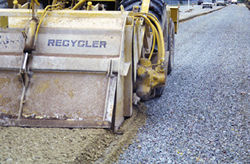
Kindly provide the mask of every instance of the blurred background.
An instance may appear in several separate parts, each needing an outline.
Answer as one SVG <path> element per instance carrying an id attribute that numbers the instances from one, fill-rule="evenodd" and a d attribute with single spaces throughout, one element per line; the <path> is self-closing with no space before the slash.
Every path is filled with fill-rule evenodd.
<path id="1" fill-rule="evenodd" d="M 166 0 L 164 1 L 168 3 L 166 4 L 173 5 L 180 5 L 178 4 L 183 5 L 187 5 L 188 4 L 188 0 Z M 197 4 L 198 0 L 190 0 L 190 5 L 194 4 L 195 6 Z M 238 0 L 239 4 L 240 3 L 242 2 L 243 4 L 244 0 Z"/>

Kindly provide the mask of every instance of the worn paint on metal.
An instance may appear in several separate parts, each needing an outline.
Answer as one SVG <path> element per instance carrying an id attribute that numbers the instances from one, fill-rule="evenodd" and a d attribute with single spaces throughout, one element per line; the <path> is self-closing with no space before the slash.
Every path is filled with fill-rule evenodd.
<path id="1" fill-rule="evenodd" d="M 10 79 L 8 78 L 0 78 L 0 88 L 1 90 L 4 86 L 9 84 L 10 83 Z"/>
<path id="2" fill-rule="evenodd" d="M 171 13 L 171 17 L 175 25 L 175 33 L 179 32 L 178 31 L 179 19 L 179 7 L 171 6 L 170 9 Z"/>
<path id="3" fill-rule="evenodd" d="M 42 94 L 47 90 L 49 89 L 50 85 L 50 81 L 45 81 L 41 83 L 35 88 L 35 93 L 38 94 Z"/>
<path id="4" fill-rule="evenodd" d="M 8 17 L 6 16 L 0 16 L 0 28 L 4 28 L 3 29 L 8 27 Z"/>
<path id="5" fill-rule="evenodd" d="M 148 13 L 149 11 L 150 1 L 152 0 L 143 0 L 141 8 L 141 12 L 144 13 Z"/>
<path id="6" fill-rule="evenodd" d="M 145 32 L 145 27 L 142 19 L 135 19 L 129 16 L 130 12 L 112 11 L 80 11 L 62 10 L 60 11 L 49 11 L 41 26 L 35 48 L 27 66 L 30 72 L 29 76 L 30 83 L 27 89 L 25 103 L 22 112 L 22 117 L 18 120 L 13 119 L 7 120 L 2 120 L 4 125 L 30 126 L 49 127 L 110 127 L 114 108 L 116 107 L 114 118 L 114 125 L 116 130 L 124 120 L 124 116 L 131 116 L 132 112 L 132 93 L 133 89 L 132 76 L 134 71 L 136 81 L 137 64 L 142 57 Z M 23 60 L 23 50 L 24 38 L 22 34 L 31 17 L 31 10 L 13 10 L 9 9 L 5 10 L 0 9 L 0 16 L 9 16 L 9 29 L 4 34 L 0 33 L 4 42 L 9 38 L 13 39 L 12 35 L 18 34 L 18 38 L 13 38 L 20 41 L 4 47 L 0 50 L 0 66 L 1 70 L 10 70 L 11 80 L 10 84 L 0 89 L 2 95 L 5 95 L 1 99 L 3 105 L 0 108 L 0 114 L 11 114 L 12 119 L 16 117 L 21 93 L 20 81 L 12 81 L 17 78 L 17 73 Z M 149 69 L 150 79 L 146 79 L 146 84 L 153 83 L 149 85 L 155 86 L 163 82 L 159 70 L 153 70 Z M 143 0 L 142 12 L 148 13 L 150 0 Z M 4 78 L 6 74 L 0 72 L 0 78 Z M 42 10 L 38 10 L 37 15 L 41 17 Z M 132 60 L 134 60 L 134 70 L 132 70 Z M 129 87 L 128 92 L 124 92 L 127 86 Z M 12 97 L 10 102 L 5 98 Z M 134 59 L 132 59 L 132 51 L 134 51 Z M 130 43 L 134 40 L 134 46 Z"/>

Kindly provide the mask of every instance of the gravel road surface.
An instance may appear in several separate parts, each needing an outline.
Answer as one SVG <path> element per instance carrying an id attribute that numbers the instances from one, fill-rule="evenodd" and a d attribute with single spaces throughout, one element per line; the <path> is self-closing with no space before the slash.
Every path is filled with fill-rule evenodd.
<path id="1" fill-rule="evenodd" d="M 165 92 L 161 98 L 150 101 L 146 103 L 148 108 L 146 125 L 140 129 L 136 139 L 132 145 L 126 150 L 117 163 L 222 163 L 249 163 L 249 112 L 250 50 L 250 12 L 246 7 L 242 6 L 231 5 L 221 10 L 180 24 L 179 28 L 179 32 L 176 38 L 176 44 L 175 69 L 169 77 Z"/>

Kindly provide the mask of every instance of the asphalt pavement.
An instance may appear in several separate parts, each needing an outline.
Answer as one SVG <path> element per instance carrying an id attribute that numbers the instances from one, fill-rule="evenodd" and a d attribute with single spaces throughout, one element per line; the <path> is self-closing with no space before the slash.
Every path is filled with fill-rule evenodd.
<path id="1" fill-rule="evenodd" d="M 250 12 L 246 7 L 242 6 L 231 5 L 223 9 L 204 16 L 201 16 L 180 24 L 176 40 L 175 69 L 168 78 L 165 91 L 161 98 L 155 99 L 146 103 L 148 108 L 146 125 L 141 128 L 134 142 L 120 157 L 118 163 L 212 163 L 249 163 L 249 111 L 250 51 Z"/>

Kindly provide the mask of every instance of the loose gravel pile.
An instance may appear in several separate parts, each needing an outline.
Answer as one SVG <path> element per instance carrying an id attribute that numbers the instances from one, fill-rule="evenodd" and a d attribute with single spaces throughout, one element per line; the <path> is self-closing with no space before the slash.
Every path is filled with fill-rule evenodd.
<path id="1" fill-rule="evenodd" d="M 134 112 L 132 117 L 124 122 L 120 130 L 122 135 L 115 134 L 109 130 L 99 129 L 77 129 L 55 128 L 31 128 L 9 127 L 0 127 L 0 164 L 15 164 L 13 163 L 22 164 L 35 164 L 33 163 L 42 164 L 83 164 L 97 163 L 108 164 L 114 161 L 116 161 L 122 151 L 128 147 L 137 133 L 138 129 L 145 123 L 146 117 L 145 110 L 146 112 L 145 106 L 142 105 L 134 108 Z"/>
<path id="2" fill-rule="evenodd" d="M 147 122 L 145 126 L 141 128 L 136 140 L 119 159 L 118 163 L 249 163 L 249 99 L 250 70 L 249 66 L 250 60 L 250 14 L 247 7 L 232 5 L 217 12 L 182 23 L 179 27 L 179 32 L 176 38 L 176 44 L 175 69 L 169 77 L 165 92 L 161 98 L 153 100 L 147 103 Z"/>

